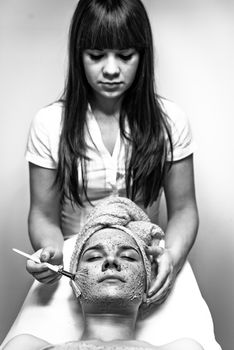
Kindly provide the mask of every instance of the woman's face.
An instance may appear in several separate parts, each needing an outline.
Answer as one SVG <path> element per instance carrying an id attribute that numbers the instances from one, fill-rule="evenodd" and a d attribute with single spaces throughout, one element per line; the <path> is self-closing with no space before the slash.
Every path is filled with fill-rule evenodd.
<path id="1" fill-rule="evenodd" d="M 119 309 L 120 305 L 126 305 L 126 310 L 130 304 L 141 304 L 145 288 L 145 271 L 141 255 L 138 247 L 134 240 L 127 234 L 120 230 L 110 228 L 106 228 L 92 235 L 86 244 L 79 262 L 77 274 L 77 283 L 81 292 L 81 301 L 96 306 L 104 305 L 104 308 L 111 304 L 112 312 L 115 307 Z"/>
<path id="2" fill-rule="evenodd" d="M 109 99 L 117 99 L 123 95 L 133 82 L 135 77 L 139 62 L 139 53 L 134 49 L 128 49 L 124 50 L 85 50 L 83 53 L 83 61 L 86 78 L 94 93 L 98 97 L 103 97 Z"/>

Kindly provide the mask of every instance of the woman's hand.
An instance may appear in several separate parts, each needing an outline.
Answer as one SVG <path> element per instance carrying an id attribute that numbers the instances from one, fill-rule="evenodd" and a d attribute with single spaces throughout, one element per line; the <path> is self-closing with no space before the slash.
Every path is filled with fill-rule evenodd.
<path id="1" fill-rule="evenodd" d="M 147 299 L 149 304 L 160 304 L 164 302 L 168 295 L 174 283 L 176 277 L 176 273 L 171 252 L 167 249 L 164 249 L 157 246 L 153 247 L 147 247 L 147 254 L 151 256 L 153 266 L 156 265 L 157 273 L 155 281 L 152 284 L 149 290 Z"/>
<path id="2" fill-rule="evenodd" d="M 36 279 L 41 283 L 50 284 L 57 282 L 61 277 L 63 275 L 61 275 L 50 270 L 48 268 L 44 262 L 48 262 L 54 265 L 63 265 L 63 252 L 53 247 L 47 247 L 34 252 L 34 256 L 38 257 L 41 261 L 41 263 L 35 263 L 35 262 L 31 260 L 27 260 L 26 268 L 29 273 Z"/>

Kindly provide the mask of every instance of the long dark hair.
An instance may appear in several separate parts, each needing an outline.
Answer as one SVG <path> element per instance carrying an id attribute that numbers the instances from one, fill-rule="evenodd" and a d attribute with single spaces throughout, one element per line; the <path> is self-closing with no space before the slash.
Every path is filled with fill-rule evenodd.
<path id="1" fill-rule="evenodd" d="M 62 202 L 66 197 L 79 206 L 83 206 L 83 194 L 88 199 L 87 191 L 86 164 L 88 160 L 86 154 L 86 146 L 84 131 L 87 109 L 91 94 L 90 88 L 85 75 L 82 58 L 82 52 L 86 49 L 122 49 L 135 48 L 140 54 L 139 64 L 133 84 L 125 93 L 122 102 L 119 121 L 121 136 L 129 141 L 131 152 L 130 159 L 126 165 L 126 195 L 134 201 L 138 195 L 142 196 L 145 207 L 153 203 L 157 198 L 162 185 L 166 169 L 166 157 L 168 150 L 168 143 L 172 155 L 172 145 L 169 127 L 155 90 L 153 42 L 151 28 L 146 11 L 140 0 L 79 0 L 70 25 L 68 73 L 62 100 L 64 105 L 63 114 L 63 123 L 59 148 L 59 159 L 56 180 L 62 195 Z M 126 134 L 124 125 L 126 118 L 130 128 L 130 136 Z M 78 173 L 78 165 L 81 165 L 81 173 Z M 81 179 L 82 186 L 78 186 Z"/>

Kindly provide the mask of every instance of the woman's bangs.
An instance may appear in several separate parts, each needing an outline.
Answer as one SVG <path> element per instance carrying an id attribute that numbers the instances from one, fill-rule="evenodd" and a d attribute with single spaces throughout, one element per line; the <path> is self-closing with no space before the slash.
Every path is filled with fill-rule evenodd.
<path id="1" fill-rule="evenodd" d="M 126 24 L 124 21 L 119 21 L 115 18 L 107 18 L 110 16 L 105 16 L 101 21 L 97 19 L 93 22 L 91 26 L 87 23 L 86 27 L 83 32 L 83 39 L 81 42 L 82 49 L 114 49 L 119 50 L 123 49 L 134 48 L 140 50 L 145 46 L 145 42 L 142 37 L 142 34 L 139 29 L 132 28 L 131 23 Z"/>

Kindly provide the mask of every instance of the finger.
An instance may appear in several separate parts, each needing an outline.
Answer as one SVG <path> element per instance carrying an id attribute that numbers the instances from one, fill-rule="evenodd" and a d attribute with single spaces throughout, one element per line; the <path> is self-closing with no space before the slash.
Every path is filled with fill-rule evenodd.
<path id="1" fill-rule="evenodd" d="M 170 292 L 172 285 L 170 280 L 169 277 L 163 286 L 158 292 L 148 299 L 148 302 L 149 304 L 154 303 L 160 303 L 164 301 L 167 297 Z"/>
<path id="2" fill-rule="evenodd" d="M 162 248 L 158 246 L 154 245 L 155 246 L 149 246 L 148 248 L 148 245 L 145 249 L 146 253 L 148 256 L 152 255 L 153 257 L 157 257 L 161 254 L 163 253 L 163 248 Z"/>
<path id="3" fill-rule="evenodd" d="M 167 298 L 168 295 L 166 294 L 164 294 L 159 297 L 157 299 L 148 301 L 148 307 L 151 306 L 156 305 L 158 306 L 164 303 L 164 302 Z"/>
<path id="4" fill-rule="evenodd" d="M 40 259 L 43 262 L 48 262 L 55 254 L 55 250 L 54 248 L 49 246 L 50 247 L 47 247 L 43 249 L 42 248 Z"/>
<path id="5" fill-rule="evenodd" d="M 148 296 L 150 297 L 154 294 L 159 291 L 167 279 L 168 277 L 168 272 L 164 270 L 160 270 L 159 268 L 158 274 L 155 281 L 151 286 L 148 292 Z"/>
<path id="6" fill-rule="evenodd" d="M 169 290 L 167 291 L 166 291 L 162 294 L 158 295 L 157 297 L 153 297 L 148 300 L 148 305 L 159 305 L 163 303 L 167 298 L 170 292 L 170 290 Z"/>
<path id="7" fill-rule="evenodd" d="M 57 282 L 58 282 L 58 280 L 63 276 L 59 275 L 55 275 L 57 276 L 50 276 L 42 278 L 39 279 L 35 277 L 40 283 L 47 284 L 53 284 Z"/>
<path id="8" fill-rule="evenodd" d="M 41 281 L 42 280 L 53 277 L 53 278 L 58 275 L 53 272 L 49 270 L 45 270 L 47 271 L 42 271 L 33 273 L 34 278 L 36 278 L 36 279 Z"/>
<path id="9" fill-rule="evenodd" d="M 48 269 L 47 265 L 42 263 L 43 264 L 36 263 L 30 260 L 27 260 L 26 267 L 27 271 L 32 274 L 37 273 L 48 270 Z"/>

